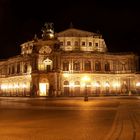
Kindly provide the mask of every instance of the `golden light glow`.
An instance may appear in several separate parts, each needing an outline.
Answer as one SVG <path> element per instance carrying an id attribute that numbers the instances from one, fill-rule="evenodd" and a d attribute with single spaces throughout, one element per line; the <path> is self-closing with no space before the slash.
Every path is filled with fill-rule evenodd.
<path id="1" fill-rule="evenodd" d="M 19 87 L 17 84 L 13 86 L 16 88 L 20 88 Z"/>
<path id="2" fill-rule="evenodd" d="M 24 88 L 28 87 L 24 84 L 20 86 L 24 87 L 22 88 Z"/>
<path id="3" fill-rule="evenodd" d="M 45 66 L 43 62 L 43 65 L 41 62 L 38 66 L 39 70 L 45 70 Z"/>
<path id="4" fill-rule="evenodd" d="M 1 89 L 15 89 L 20 88 L 20 89 L 24 88 L 28 88 L 29 87 L 25 84 L 23 84 L 21 83 L 20 85 L 16 84 L 3 84 L 1 85 Z"/>
<path id="5" fill-rule="evenodd" d="M 21 96 L 24 94 L 25 95 L 30 95 L 28 94 L 30 90 L 30 82 L 23 83 L 21 82 L 15 82 L 17 83 L 12 82 L 10 83 L 2 83 L 1 87 L 1 91 L 5 93 L 7 94 L 5 95 L 11 95 L 15 96 L 16 94 L 16 97 L 18 92 L 20 97 Z"/>
<path id="6" fill-rule="evenodd" d="M 74 85 L 75 87 L 74 82 L 70 82 L 69 86 L 72 87 L 74 87 Z"/>
<path id="7" fill-rule="evenodd" d="M 91 80 L 90 79 L 88 76 L 84 76 L 83 78 L 82 76 L 82 81 L 86 82 Z"/>
<path id="8" fill-rule="evenodd" d="M 55 36 L 53 34 L 49 34 L 51 39 L 52 38 Z"/>
<path id="9" fill-rule="evenodd" d="M 40 96 L 46 96 L 46 93 L 47 87 L 46 83 L 39 83 L 39 90 Z"/>
<path id="10" fill-rule="evenodd" d="M 52 64 L 52 60 L 51 60 L 48 58 L 43 61 L 45 65 L 51 65 Z"/>
<path id="11" fill-rule="evenodd" d="M 120 87 L 120 84 L 118 82 L 114 82 L 113 85 L 114 89 L 116 87 Z"/>
<path id="12" fill-rule="evenodd" d="M 95 84 L 95 87 L 100 87 L 100 85 L 97 81 Z"/>
<path id="13" fill-rule="evenodd" d="M 3 89 L 3 90 L 8 88 L 7 85 L 3 84 L 1 85 L 1 89 Z"/>
<path id="14" fill-rule="evenodd" d="M 85 85 L 87 84 L 83 83 L 82 82 L 81 87 L 85 87 Z"/>
<path id="15" fill-rule="evenodd" d="M 110 87 L 109 83 L 107 82 L 103 85 L 106 87 Z"/>
<path id="16" fill-rule="evenodd" d="M 138 87 L 140 87 L 140 82 L 137 82 L 136 85 Z"/>
<path id="17" fill-rule="evenodd" d="M 63 75 L 66 79 L 67 77 L 68 79 L 69 75 L 68 73 L 64 73 Z"/>

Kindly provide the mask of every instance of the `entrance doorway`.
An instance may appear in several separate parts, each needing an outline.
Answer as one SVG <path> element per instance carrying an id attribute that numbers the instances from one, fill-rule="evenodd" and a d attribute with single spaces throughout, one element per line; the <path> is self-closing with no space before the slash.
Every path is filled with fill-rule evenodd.
<path id="1" fill-rule="evenodd" d="M 49 86 L 49 84 L 47 83 L 39 83 L 39 96 L 48 96 Z"/>

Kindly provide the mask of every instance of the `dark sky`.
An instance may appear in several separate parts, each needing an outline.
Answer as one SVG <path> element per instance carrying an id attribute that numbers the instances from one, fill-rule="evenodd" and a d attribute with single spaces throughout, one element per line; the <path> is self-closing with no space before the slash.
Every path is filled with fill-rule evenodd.
<path id="1" fill-rule="evenodd" d="M 63 2 L 60 0 L 16 0 L 0 0 L 0 50 L 1 48 L 0 54 L 0 58 L 7 58 L 16 55 L 20 53 L 20 44 L 27 41 L 32 39 L 34 36 L 34 34 L 38 34 L 39 37 L 41 33 L 41 29 L 45 22 L 53 22 L 54 24 L 55 32 L 58 32 L 68 28 L 71 21 L 76 29 L 77 28 L 89 31 L 96 32 L 99 30 L 105 40 L 108 47 L 109 51 L 114 52 L 132 52 L 140 54 L 140 13 L 139 2 L 136 2 L 135 0 L 127 2 L 126 0 L 113 0 L 112 2 L 105 0 L 90 0 L 92 1 L 84 0 L 66 0 Z"/>

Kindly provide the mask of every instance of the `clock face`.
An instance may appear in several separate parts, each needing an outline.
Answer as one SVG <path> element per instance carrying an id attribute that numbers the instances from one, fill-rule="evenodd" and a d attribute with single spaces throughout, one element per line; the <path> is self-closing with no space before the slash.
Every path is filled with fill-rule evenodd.
<path id="1" fill-rule="evenodd" d="M 43 54 L 47 54 L 51 53 L 52 49 L 48 46 L 43 46 L 39 51 L 39 53 Z"/>

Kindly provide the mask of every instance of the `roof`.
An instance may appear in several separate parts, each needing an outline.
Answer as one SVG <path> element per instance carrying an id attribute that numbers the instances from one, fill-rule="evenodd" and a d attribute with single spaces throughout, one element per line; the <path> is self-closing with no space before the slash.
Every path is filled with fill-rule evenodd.
<path id="1" fill-rule="evenodd" d="M 98 35 L 99 37 L 100 34 L 95 33 L 82 30 L 73 28 L 68 28 L 70 29 L 67 29 L 58 33 L 57 32 L 57 37 L 84 37 L 97 36 Z"/>

